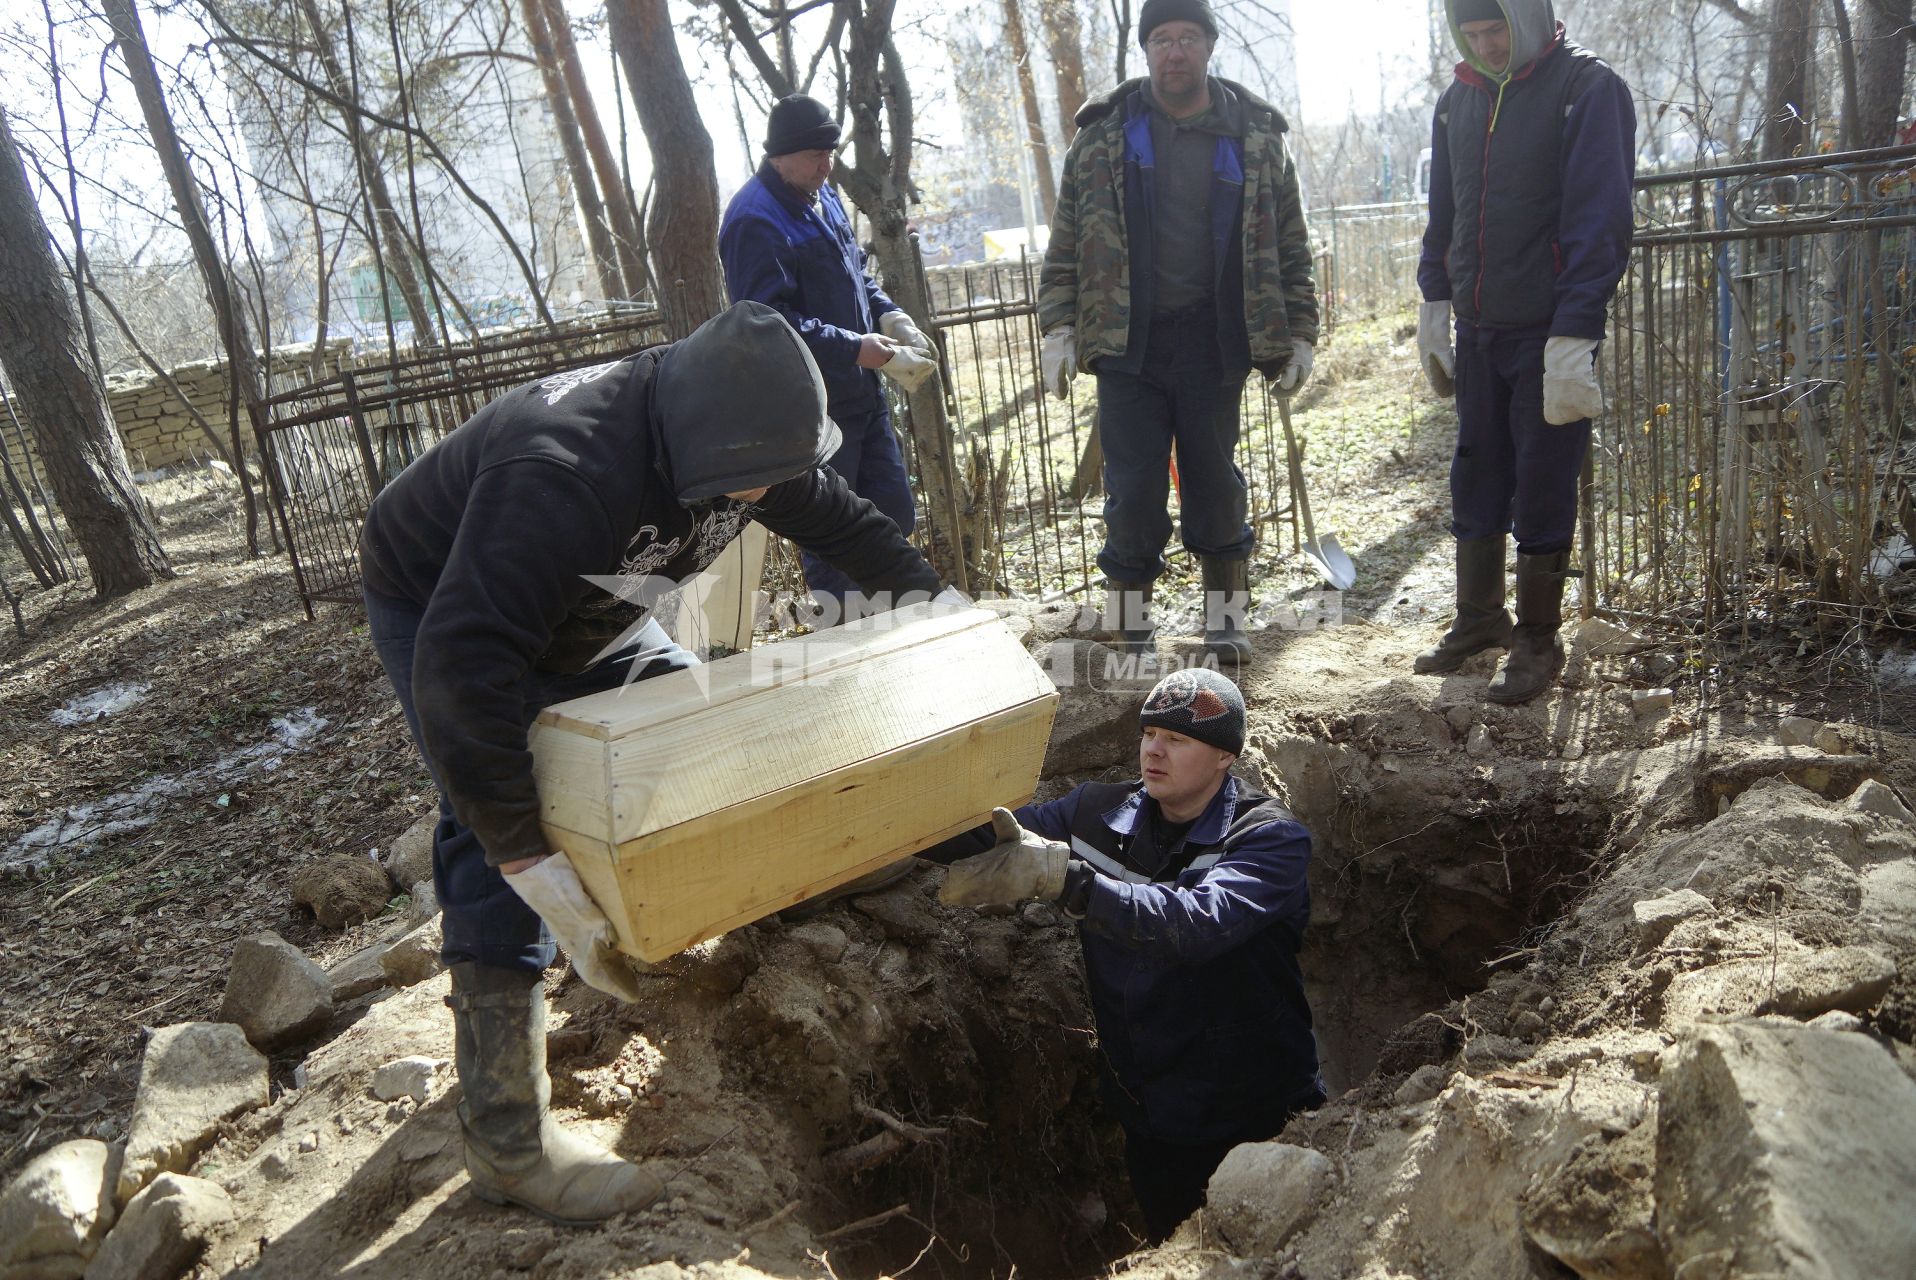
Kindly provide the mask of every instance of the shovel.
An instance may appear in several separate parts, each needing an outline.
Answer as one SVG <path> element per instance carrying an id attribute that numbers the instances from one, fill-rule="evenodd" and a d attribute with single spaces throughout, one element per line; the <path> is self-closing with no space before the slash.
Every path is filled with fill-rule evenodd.
<path id="1" fill-rule="evenodd" d="M 1304 528 L 1303 552 L 1320 570 L 1326 581 L 1338 591 L 1349 589 L 1356 581 L 1356 569 L 1334 534 L 1326 534 L 1320 541 L 1315 532 L 1307 491 L 1301 467 L 1301 458 L 1292 425 L 1287 398 L 1279 395 L 1276 399 L 1286 440 L 1289 476 Z"/>

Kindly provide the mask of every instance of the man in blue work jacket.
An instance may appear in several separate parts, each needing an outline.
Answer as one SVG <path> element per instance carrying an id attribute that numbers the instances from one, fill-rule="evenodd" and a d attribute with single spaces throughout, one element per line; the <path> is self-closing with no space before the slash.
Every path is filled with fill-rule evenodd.
<path id="1" fill-rule="evenodd" d="M 1635 118 L 1628 88 L 1599 58 L 1568 42 L 1548 0 L 1447 0 L 1452 32 L 1464 56 L 1435 111 L 1428 221 L 1418 277 L 1423 300 L 1418 329 L 1421 365 L 1438 395 L 1456 395 L 1459 432 L 1451 470 L 1452 532 L 1456 539 L 1457 616 L 1441 641 L 1413 661 L 1418 673 L 1452 672 L 1478 651 L 1503 647 L 1508 655 L 1485 695 L 1495 703 L 1522 704 L 1550 687 L 1563 667 L 1562 596 L 1575 527 L 1579 481 L 1593 417 L 1604 407 L 1595 366 L 1608 302 L 1627 264 L 1631 233 Z M 1505 538 L 1513 532 L 1517 543 L 1517 619 L 1514 627 L 1505 606 Z"/>
<path id="2" fill-rule="evenodd" d="M 1209 1177 L 1234 1145 L 1275 1137 L 1295 1113 L 1318 1106 L 1325 1098 L 1297 952 L 1309 917 L 1310 834 L 1283 805 L 1230 775 L 1244 741 L 1246 709 L 1236 685 L 1212 669 L 1175 672 L 1156 685 L 1141 711 L 1140 780 L 1134 784 L 1083 784 L 1056 801 L 994 812 L 993 820 L 920 856 L 952 864 L 940 896 L 946 903 L 979 906 L 1038 899 L 1055 902 L 1077 922 L 1102 1056 L 1105 1101 L 1124 1129 L 1129 1176 L 1152 1240 L 1164 1239 L 1202 1203 Z"/>
<path id="3" fill-rule="evenodd" d="M 908 536 L 916 524 L 913 498 L 878 375 L 881 371 L 912 391 L 937 367 L 930 342 L 870 276 L 840 196 L 828 183 L 841 130 L 824 104 L 803 94 L 780 99 L 770 112 L 763 164 L 730 201 L 719 234 L 720 255 L 731 299 L 759 301 L 775 308 L 801 336 L 825 378 L 831 417 L 840 428 L 844 444 L 828 463 L 858 495 L 868 499 Z M 844 615 L 855 585 L 845 574 L 807 551 L 801 556 L 809 586 L 835 622 Z"/>

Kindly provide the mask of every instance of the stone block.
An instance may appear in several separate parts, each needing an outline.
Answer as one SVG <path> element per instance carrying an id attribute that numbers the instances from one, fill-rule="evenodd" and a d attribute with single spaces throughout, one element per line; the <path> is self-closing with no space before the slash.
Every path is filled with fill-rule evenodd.
<path id="1" fill-rule="evenodd" d="M 268 1103 L 268 1061 L 247 1041 L 241 1028 L 231 1023 L 180 1023 L 156 1030 L 147 1044 L 122 1167 L 117 1180 L 116 1203 L 125 1204 L 159 1172 L 183 1172 L 216 1134 L 219 1122 Z"/>
<path id="2" fill-rule="evenodd" d="M 436 917 L 414 929 L 386 948 L 379 959 L 380 966 L 390 984 L 400 988 L 412 986 L 435 975 L 444 967 L 440 958 L 442 942 L 440 922 Z"/>
<path id="3" fill-rule="evenodd" d="M 333 1014 L 331 983 L 325 971 L 277 934 L 269 932 L 241 939 L 234 949 L 219 1020 L 238 1024 L 252 1044 L 264 1050 L 296 1043 L 320 1031 Z"/>
<path id="4" fill-rule="evenodd" d="M 162 1174 L 132 1199 L 85 1274 L 86 1280 L 176 1280 L 196 1262 L 220 1227 L 235 1217 L 234 1207 L 226 1190 L 213 1182 L 173 1173 Z"/>
<path id="5" fill-rule="evenodd" d="M 1916 823 L 1916 817 L 1891 787 L 1875 779 L 1867 779 L 1858 786 L 1845 801 L 1846 806 L 1856 812 L 1872 814 L 1906 824 Z"/>
<path id="6" fill-rule="evenodd" d="M 1230 1151 L 1210 1179 L 1207 1197 L 1210 1222 L 1241 1256 L 1269 1257 L 1313 1218 L 1335 1180 L 1333 1167 L 1326 1157 L 1312 1149 L 1273 1142 L 1242 1144 Z"/>
<path id="7" fill-rule="evenodd" d="M 117 1161 L 113 1149 L 94 1139 L 77 1139 L 55 1145 L 31 1160 L 0 1193 L 0 1280 L 65 1280 L 81 1276 L 116 1217 L 113 1195 Z"/>
<path id="8" fill-rule="evenodd" d="M 1878 952 L 1864 947 L 1843 947 L 1793 957 L 1777 962 L 1773 993 L 1758 1006 L 1758 1013 L 1774 1013 L 1807 1020 L 1833 1010 L 1862 1015 L 1882 999 L 1897 974 L 1897 964 Z"/>
<path id="9" fill-rule="evenodd" d="M 1647 951 L 1659 945 L 1676 926 L 1686 920 L 1712 912 L 1714 908 L 1708 899 L 1694 890 L 1686 888 L 1659 898 L 1634 903 L 1632 910 L 1638 952 Z"/>
<path id="10" fill-rule="evenodd" d="M 1734 1274 L 1815 1277 L 1903 1275 L 1916 1255 L 1916 1213 L 1910 1213 L 1910 1188 L 1916 1187 L 1916 1085 L 1871 1038 L 1766 1021 L 1695 1027 L 1665 1056 L 1659 1085 L 1655 1175 L 1656 1219 L 1670 1265 L 1678 1276 L 1709 1275 L 1719 1259 L 1734 1258 Z"/>
<path id="11" fill-rule="evenodd" d="M 1787 747 L 1813 747 L 1816 733 L 1822 728 L 1822 722 L 1809 717 L 1797 716 L 1790 716 L 1782 719 L 1778 724 L 1777 739 L 1780 744 Z"/>

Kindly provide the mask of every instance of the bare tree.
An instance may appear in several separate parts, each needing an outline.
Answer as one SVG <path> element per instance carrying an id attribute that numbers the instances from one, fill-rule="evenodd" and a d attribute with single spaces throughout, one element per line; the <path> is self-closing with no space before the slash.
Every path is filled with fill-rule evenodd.
<path id="1" fill-rule="evenodd" d="M 1857 139 L 1863 147 L 1887 146 L 1893 141 L 1904 95 L 1909 40 L 1916 30 L 1912 25 L 1912 0 L 1859 0 L 1857 29 L 1858 97 Z"/>
<path id="2" fill-rule="evenodd" d="M 1082 26 L 1075 0 L 1040 0 L 1039 9 L 1046 47 L 1054 70 L 1058 116 L 1061 136 L 1068 147 L 1077 132 L 1076 115 L 1087 99 L 1084 65 Z"/>
<path id="3" fill-rule="evenodd" d="M 610 28 L 653 159 L 656 188 L 646 228 L 661 311 L 671 337 L 683 337 L 725 306 L 725 289 L 716 249 L 720 212 L 710 136 L 701 120 L 676 43 L 665 0 L 606 0 Z"/>
<path id="4" fill-rule="evenodd" d="M 1813 59 L 1813 14 L 1816 0 L 1773 0 L 1769 6 L 1770 42 L 1765 90 L 1765 113 L 1761 149 L 1762 159 L 1785 158 L 1805 150 L 1810 140 L 1809 121 L 1813 113 L 1810 94 Z"/>
<path id="5" fill-rule="evenodd" d="M 541 74 L 546 98 L 585 227 L 603 298 L 610 300 L 627 296 L 614 246 L 612 233 L 570 95 L 548 30 L 544 0 L 520 0 L 520 9 Z"/>
<path id="6" fill-rule="evenodd" d="M 559 67 L 568 90 L 580 132 L 597 178 L 600 195 L 609 220 L 621 269 L 625 277 L 629 297 L 639 297 L 651 280 L 645 262 L 645 242 L 624 176 L 600 122 L 562 0 L 543 0 L 547 28 Z"/>
<path id="7" fill-rule="evenodd" d="M 0 363 L 18 395 L 14 401 L 29 423 L 61 509 L 87 561 L 96 593 L 101 599 L 121 594 L 173 575 L 144 502 L 135 487 L 97 368 L 87 363 L 72 296 L 51 251 L 49 232 L 37 206 L 5 109 L 0 106 L 0 224 L 9 229 L 0 239 Z"/>
<path id="8" fill-rule="evenodd" d="M 1024 26 L 1020 0 L 1003 0 L 1006 39 L 1015 69 L 1024 116 L 1026 141 L 1031 163 L 1036 173 L 1044 220 L 1047 224 L 1054 218 L 1057 198 L 1056 182 L 1051 165 Z"/>

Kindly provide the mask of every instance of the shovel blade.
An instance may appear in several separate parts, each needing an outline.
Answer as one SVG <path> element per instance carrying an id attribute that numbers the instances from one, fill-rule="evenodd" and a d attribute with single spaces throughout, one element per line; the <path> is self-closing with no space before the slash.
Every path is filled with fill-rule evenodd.
<path id="1" fill-rule="evenodd" d="M 1356 581 L 1356 570 L 1349 556 L 1342 548 L 1334 534 L 1327 534 L 1317 540 L 1304 543 L 1302 549 L 1306 555 L 1320 570 L 1326 581 L 1335 589 L 1340 591 L 1349 589 Z"/>

